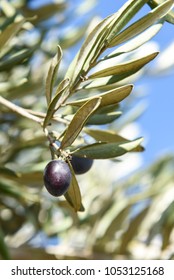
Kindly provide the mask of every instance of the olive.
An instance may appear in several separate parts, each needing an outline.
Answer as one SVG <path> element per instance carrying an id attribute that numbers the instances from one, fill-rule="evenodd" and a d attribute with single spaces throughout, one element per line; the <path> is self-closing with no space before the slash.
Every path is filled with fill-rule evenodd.
<path id="1" fill-rule="evenodd" d="M 47 164 L 45 168 L 43 177 L 45 186 L 49 193 L 54 196 L 60 196 L 66 193 L 70 185 L 72 175 L 70 169 L 68 165 L 65 161 L 61 160 L 52 160 Z"/>
<path id="2" fill-rule="evenodd" d="M 90 170 L 91 167 L 93 163 L 93 160 L 92 159 L 79 157 L 73 155 L 71 160 L 71 164 L 76 175 L 77 174 L 83 174 Z"/>

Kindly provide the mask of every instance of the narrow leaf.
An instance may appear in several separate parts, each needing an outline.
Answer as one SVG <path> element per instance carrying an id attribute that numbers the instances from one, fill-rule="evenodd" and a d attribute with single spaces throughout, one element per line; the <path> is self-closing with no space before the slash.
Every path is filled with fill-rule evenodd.
<path id="1" fill-rule="evenodd" d="M 87 122 L 87 125 L 102 125 L 111 123 L 117 119 L 122 115 L 122 112 L 121 111 L 117 111 L 115 112 L 111 112 L 103 114 L 99 114 L 101 113 L 96 114 L 96 113 L 91 116 L 90 117 Z"/>
<path id="2" fill-rule="evenodd" d="M 145 43 L 151 39 L 159 32 L 163 25 L 163 22 L 160 22 L 151 26 L 146 30 L 138 35 L 136 37 L 125 43 L 119 47 L 111 53 L 106 56 L 102 59 L 102 61 L 105 60 L 115 57 L 121 54 L 130 52 L 138 48 Z"/>
<path id="3" fill-rule="evenodd" d="M 7 27 L 1 34 L 0 32 L 0 55 L 1 57 L 1 52 L 3 47 L 16 35 L 23 25 L 25 21 L 24 17 L 23 19 L 19 20 L 21 21 L 15 22 L 13 23 L 8 26 Z"/>
<path id="4" fill-rule="evenodd" d="M 118 142 L 112 143 L 104 143 L 102 142 L 96 143 L 79 148 L 73 151 L 74 154 L 80 157 L 84 157 L 94 159 L 105 159 L 117 157 L 123 155 L 128 152 L 134 149 L 138 146 L 139 146 L 143 139 L 141 138 L 138 139 L 121 143 L 116 143 Z"/>
<path id="5" fill-rule="evenodd" d="M 113 90 L 111 90 L 99 95 L 93 96 L 93 98 L 101 97 L 101 100 L 100 107 L 111 105 L 118 103 L 124 99 L 131 93 L 133 86 L 134 85 L 127 85 L 125 86 L 124 86 L 117 88 Z M 81 106 L 85 104 L 90 98 L 86 98 L 76 101 L 67 103 L 67 104 L 75 106 Z"/>
<path id="6" fill-rule="evenodd" d="M 134 23 L 121 32 L 110 41 L 109 46 L 109 47 L 113 47 L 122 43 L 134 37 L 139 34 L 145 30 L 153 24 L 159 19 L 166 15 L 169 11 L 171 8 L 173 4 L 173 0 L 168 0 L 170 1 L 166 1 L 154 9 L 146 15 L 139 20 Z"/>
<path id="7" fill-rule="evenodd" d="M 99 106 L 101 101 L 101 99 L 99 98 L 95 98 L 93 99 L 92 99 L 87 102 L 77 111 L 69 125 L 63 138 L 61 145 L 61 149 L 63 149 L 71 145 L 77 137 L 83 128 L 88 119 Z"/>
<path id="8" fill-rule="evenodd" d="M 131 75 L 137 72 L 138 71 L 145 65 L 155 58 L 158 54 L 158 52 L 156 52 L 149 55 L 143 57 L 139 59 L 134 60 L 114 66 L 107 68 L 104 69 L 94 73 L 93 74 L 89 76 L 89 79 L 105 77 L 115 75 Z"/>
<path id="9" fill-rule="evenodd" d="M 65 195 L 64 195 L 68 203 L 73 207 L 76 212 L 79 211 L 84 211 L 84 209 L 82 205 L 82 201 L 80 189 L 73 169 L 69 161 L 68 164 L 70 168 L 72 176 L 71 183 L 70 188 L 69 186 L 67 193 L 66 191 Z"/>
<path id="10" fill-rule="evenodd" d="M 58 70 L 62 57 L 62 51 L 60 46 L 58 44 L 58 49 L 56 54 L 52 60 L 50 66 L 47 76 L 46 81 L 46 94 L 47 104 L 49 104 L 51 102 L 53 86 L 54 84 L 55 76 Z"/>
<path id="11" fill-rule="evenodd" d="M 107 42 L 110 42 L 115 36 L 133 17 L 148 1 L 149 0 L 128 0 L 130 1 L 126 1 L 126 2 L 120 9 L 117 14 L 118 14 L 116 18 L 112 23 L 112 27 L 111 28 L 110 33 L 107 39 Z"/>
<path id="12" fill-rule="evenodd" d="M 85 131 L 85 132 L 96 140 L 96 141 L 109 142 L 113 143 L 114 142 L 118 142 L 118 143 L 126 141 L 131 141 L 127 139 L 112 131 L 108 130 L 109 131 L 105 130 L 91 129 L 86 128 Z M 133 151 L 140 152 L 138 151 L 142 151 L 145 149 L 140 145 L 138 146 L 131 151 Z"/>
<path id="13" fill-rule="evenodd" d="M 57 89 L 56 94 L 50 103 L 47 110 L 47 113 L 44 120 L 43 127 L 46 127 L 49 122 L 53 116 L 53 115 L 57 110 L 60 105 L 61 107 L 61 105 L 68 96 L 69 92 L 68 90 L 69 88 L 69 79 L 64 79 L 59 85 Z M 57 104 L 58 102 L 59 100 L 59 104 Z"/>

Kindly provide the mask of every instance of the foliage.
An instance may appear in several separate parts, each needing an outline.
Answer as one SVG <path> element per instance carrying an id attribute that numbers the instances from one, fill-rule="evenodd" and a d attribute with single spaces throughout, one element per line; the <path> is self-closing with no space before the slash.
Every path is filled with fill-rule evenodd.
<path id="1" fill-rule="evenodd" d="M 161 235 L 162 250 L 169 246 L 172 233 L 172 218 L 170 214 L 173 206 L 172 200 L 167 200 L 168 195 L 173 189 L 171 171 L 173 161 L 171 157 L 163 159 L 145 172 L 140 172 L 121 182 L 112 182 L 107 177 L 108 192 L 102 182 L 99 190 L 96 177 L 100 180 L 99 169 L 94 169 L 95 175 L 86 177 L 88 187 L 85 191 L 85 181 L 82 180 L 82 187 L 75 175 L 70 160 L 72 155 L 100 160 L 113 159 L 106 162 L 107 168 L 114 168 L 116 158 L 129 153 L 143 151 L 142 138 L 130 139 L 121 136 L 121 130 L 127 125 L 127 121 L 121 121 L 121 115 L 128 111 L 127 103 L 134 104 L 132 83 L 144 74 L 144 67 L 158 55 L 157 51 L 140 57 L 138 51 L 140 47 L 157 34 L 166 20 L 173 23 L 173 13 L 171 9 L 173 1 L 169 0 L 159 5 L 156 1 L 130 0 L 118 11 L 92 26 L 85 22 L 79 27 L 71 27 L 68 33 L 58 37 L 58 31 L 65 27 L 72 18 L 76 16 L 78 8 L 72 15 L 67 2 L 45 5 L 33 10 L 26 1 L 20 1 L 18 7 L 12 2 L 3 0 L 1 6 L 2 11 L 0 41 L 0 81 L 1 125 L 0 202 L 1 215 L 0 246 L 3 258 L 10 258 L 3 236 L 9 247 L 20 246 L 27 251 L 34 250 L 39 257 L 48 258 L 48 247 L 36 249 L 30 247 L 29 240 L 40 231 L 48 236 L 58 236 L 62 238 L 62 257 L 58 252 L 59 258 L 72 257 L 66 253 L 66 248 L 72 248 L 74 258 L 78 257 L 78 245 L 82 250 L 82 258 L 107 257 L 115 258 L 119 255 L 125 255 L 135 259 L 134 247 L 144 243 L 149 245 L 157 234 Z M 68 163 L 72 173 L 71 185 L 64 197 L 58 200 L 49 196 L 43 188 L 43 170 L 48 160 L 61 157 Z M 153 8 L 150 12 L 132 24 L 128 23 L 147 2 Z M 78 53 L 68 67 L 67 59 L 69 50 L 80 41 L 84 37 L 84 41 Z M 149 218 L 155 206 L 158 219 L 155 232 L 153 228 L 155 220 Z M 161 212 L 159 200 L 162 196 L 165 201 L 166 208 Z M 142 201 L 145 206 L 137 212 L 136 208 Z M 81 240 L 77 246 L 71 246 L 70 240 L 76 243 Z M 26 258 L 26 255 L 15 255 L 14 258 Z M 50 250 L 49 258 L 57 254 L 55 249 L 53 254 Z M 134 188 L 137 184 L 139 192 L 134 194 Z M 167 222 L 167 226 L 165 231 L 163 225 Z M 144 239 L 139 241 L 139 236 Z"/>

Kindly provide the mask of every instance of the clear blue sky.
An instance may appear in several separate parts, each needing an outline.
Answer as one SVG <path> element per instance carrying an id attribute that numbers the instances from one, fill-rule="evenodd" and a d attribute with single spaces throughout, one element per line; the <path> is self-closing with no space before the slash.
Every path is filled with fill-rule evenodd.
<path id="1" fill-rule="evenodd" d="M 148 91 L 148 94 L 146 98 L 149 104 L 147 109 L 143 115 L 139 120 L 140 125 L 143 133 L 145 137 L 147 136 L 146 150 L 143 154 L 144 162 L 150 162 L 154 161 L 157 156 L 166 151 L 170 151 L 174 153 L 174 124 L 173 126 L 174 118 L 174 93 L 173 89 L 174 79 L 174 70 L 173 73 L 166 76 L 155 77 L 142 79 L 138 84 L 145 85 Z M 156 40 L 160 46 L 160 52 L 172 42 L 174 42 L 174 25 L 168 24 L 170 23 L 165 23 L 162 29 L 154 38 L 155 42 Z M 105 17 L 115 11 L 127 1 L 125 0 L 116 1 L 110 0 L 99 0 L 95 11 L 103 17 Z M 142 12 L 148 11 L 149 9 L 147 6 Z M 174 49 L 173 52 L 174 55 Z"/>

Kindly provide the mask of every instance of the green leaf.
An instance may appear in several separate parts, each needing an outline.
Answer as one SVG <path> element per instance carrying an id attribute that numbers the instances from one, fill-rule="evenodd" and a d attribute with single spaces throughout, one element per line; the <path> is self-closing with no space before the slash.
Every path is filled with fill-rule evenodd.
<path id="1" fill-rule="evenodd" d="M 128 141 L 119 143 L 115 142 L 116 143 L 109 142 L 111 143 L 105 143 L 101 142 L 92 144 L 85 146 L 84 146 L 73 151 L 72 150 L 72 154 L 75 154 L 76 156 L 89 158 L 94 159 L 103 159 L 114 158 L 123 155 L 128 152 L 129 152 L 134 149 L 140 145 L 143 139 L 142 138 L 138 138 L 138 139 L 132 141 Z"/>
<path id="2" fill-rule="evenodd" d="M 12 170 L 3 166 L 0 166 L 0 176 L 2 176 L 8 178 L 18 178 L 19 176 L 19 174 Z"/>
<path id="3" fill-rule="evenodd" d="M 77 79 L 81 76 L 83 76 L 84 72 L 88 69 L 94 55 L 100 51 L 101 49 L 102 42 L 104 41 L 107 26 L 111 21 L 113 18 L 113 16 L 109 16 L 97 25 L 93 30 L 87 37 L 80 50 L 76 58 L 73 62 L 74 74 L 73 72 L 72 83 L 76 84 Z M 87 65 L 84 67 L 85 63 Z M 75 66 L 74 68 L 74 64 L 75 62 Z"/>
<path id="4" fill-rule="evenodd" d="M 134 23 L 121 32 L 112 39 L 109 43 L 108 47 L 113 47 L 122 43 L 134 37 L 139 34 L 145 30 L 153 24 L 158 20 L 167 14 L 171 8 L 173 4 L 173 0 L 168 0 L 170 1 L 166 1 L 154 9 L 146 15 L 139 20 Z"/>
<path id="5" fill-rule="evenodd" d="M 71 145 L 77 137 L 83 128 L 88 119 L 99 106 L 100 105 L 101 99 L 99 98 L 96 98 L 92 99 L 87 102 L 81 107 L 79 109 L 74 116 L 67 129 L 61 143 L 61 149 L 63 149 Z"/>
<path id="6" fill-rule="evenodd" d="M 169 12 L 168 13 L 165 17 L 164 19 L 168 22 L 172 24 L 174 24 L 174 11 L 172 10 Z M 159 5 L 160 3 L 161 5 L 161 0 L 151 0 L 150 2 L 149 0 L 147 4 L 153 9 Z"/>
<path id="7" fill-rule="evenodd" d="M 148 1 L 149 0 L 129 0 L 123 5 L 117 13 L 117 15 L 116 19 L 112 22 L 112 26 L 108 37 L 107 38 L 107 42 L 109 43 L 115 36 L 132 18 Z"/>
<path id="8" fill-rule="evenodd" d="M 52 93 L 55 77 L 56 74 L 58 70 L 62 57 L 62 51 L 60 46 L 58 45 L 57 53 L 56 54 L 53 58 L 51 62 L 49 70 L 47 75 L 46 82 L 46 95 L 47 103 L 48 105 L 51 101 L 52 97 Z"/>
<path id="9" fill-rule="evenodd" d="M 88 125 L 102 125 L 111 123 L 117 119 L 122 115 L 122 112 L 120 111 L 116 111 L 118 112 L 113 112 L 102 114 L 98 113 L 97 115 L 96 113 L 89 118 L 87 122 Z"/>
<path id="10" fill-rule="evenodd" d="M 66 5 L 67 4 L 63 1 L 60 2 L 62 3 L 53 3 L 40 6 L 39 8 L 31 9 L 25 6 L 23 9 L 23 14 L 27 17 L 32 17 L 36 15 L 37 16 L 34 21 L 35 23 L 39 23 L 39 22 L 47 19 L 53 15 L 59 12 L 60 12 L 65 9 Z"/>
<path id="11" fill-rule="evenodd" d="M 119 253 L 122 254 L 126 253 L 125 251 L 128 246 L 129 243 L 137 234 L 141 224 L 142 223 L 145 216 L 146 216 L 149 209 L 149 207 L 146 207 L 132 220 L 131 221 L 128 228 L 126 230 L 121 239 L 121 244 L 119 249 Z"/>
<path id="12" fill-rule="evenodd" d="M 107 130 L 109 131 L 105 130 L 91 129 L 85 128 L 85 132 L 96 140 L 96 141 L 109 142 L 113 143 L 114 142 L 118 142 L 131 141 L 117 134 L 113 131 Z M 140 152 L 138 151 L 142 151 L 145 149 L 140 145 L 138 146 L 131 151 L 135 151 Z"/>
<path id="13" fill-rule="evenodd" d="M 24 49 L 17 52 L 12 55 L 5 60 L 0 62 L 0 71 L 6 71 L 10 70 L 17 65 L 21 63 L 31 57 L 31 56 L 36 49 L 35 47 L 28 49 Z"/>
<path id="14" fill-rule="evenodd" d="M 119 47 L 111 53 L 106 56 L 102 59 L 102 61 L 105 60 L 115 57 L 121 54 L 130 52 L 138 48 L 145 43 L 151 39 L 159 32 L 163 25 L 163 22 L 160 22 L 151 26 L 146 30 L 140 34 L 136 36 L 136 37 L 125 43 Z"/>
<path id="15" fill-rule="evenodd" d="M 0 227 L 0 254 L 4 260 L 10 260 L 10 255 L 6 244 L 4 239 L 4 235 Z"/>
<path id="16" fill-rule="evenodd" d="M 64 195 L 68 203 L 73 207 L 76 212 L 79 211 L 84 211 L 84 208 L 82 204 L 82 201 L 80 189 L 73 169 L 70 162 L 68 160 L 68 164 L 70 168 L 72 176 L 71 183 L 70 188 L 69 186 L 67 193 L 66 191 L 65 195 Z"/>
<path id="17" fill-rule="evenodd" d="M 23 25 L 26 20 L 24 18 L 20 20 L 9 25 L 6 29 L 1 32 L 3 33 L 0 33 L 0 58 L 3 54 L 2 50 L 11 39 L 16 35 Z"/>
<path id="18" fill-rule="evenodd" d="M 101 107 L 111 105 L 118 103 L 124 99 L 131 93 L 133 86 L 134 85 L 128 85 L 124 86 L 117 88 L 113 90 L 108 91 L 102 94 L 93 96 L 93 98 L 101 97 L 101 102 L 99 107 Z M 77 106 L 81 106 L 88 101 L 88 100 L 92 98 L 91 97 L 87 98 L 79 100 L 73 102 L 66 103 L 69 105 Z"/>
<path id="19" fill-rule="evenodd" d="M 89 79 L 106 77 L 108 76 L 117 75 L 121 76 L 122 75 L 126 75 L 125 77 L 133 74 L 140 70 L 141 68 L 155 58 L 158 54 L 158 52 L 156 52 L 149 55 L 143 57 L 139 59 L 128 61 L 130 62 L 120 64 L 118 65 L 107 68 L 104 69 L 94 73 L 93 74 L 89 76 Z"/>
<path id="20" fill-rule="evenodd" d="M 69 79 L 64 79 L 59 85 L 57 89 L 56 94 L 50 103 L 47 110 L 47 113 L 44 120 L 43 127 L 46 127 L 49 122 L 53 116 L 54 114 L 63 103 L 65 101 L 69 94 Z"/>

